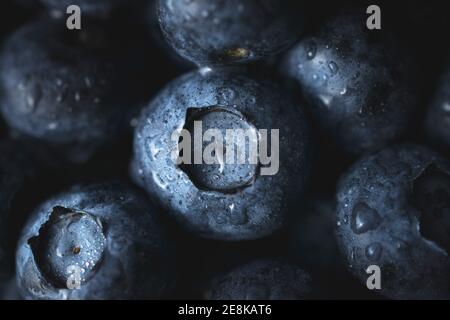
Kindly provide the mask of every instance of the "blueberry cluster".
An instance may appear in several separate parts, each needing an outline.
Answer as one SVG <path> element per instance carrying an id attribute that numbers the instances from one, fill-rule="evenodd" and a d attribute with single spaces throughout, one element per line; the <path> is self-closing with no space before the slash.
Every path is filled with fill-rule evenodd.
<path id="1" fill-rule="evenodd" d="M 440 6 L 413 1 L 405 11 L 402 4 L 379 2 L 381 30 L 366 27 L 368 4 L 342 0 L 332 4 L 271 0 L 5 0 L 0 15 L 0 299 L 186 299 L 265 300 L 347 298 L 388 299 L 450 299 L 450 49 L 438 35 L 449 31 L 450 23 Z M 69 29 L 66 24 L 71 4 L 80 7 L 81 29 Z"/>

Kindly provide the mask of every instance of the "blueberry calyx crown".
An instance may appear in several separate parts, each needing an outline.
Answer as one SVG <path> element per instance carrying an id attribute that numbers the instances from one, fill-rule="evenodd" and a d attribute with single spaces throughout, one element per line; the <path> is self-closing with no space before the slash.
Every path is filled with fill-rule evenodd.
<path id="1" fill-rule="evenodd" d="M 94 275 L 102 260 L 106 244 L 106 239 L 104 233 L 103 226 L 100 220 L 94 216 L 88 213 L 62 207 L 56 205 L 53 210 L 48 219 L 41 227 L 37 236 L 31 238 L 28 242 L 32 250 L 37 266 L 47 281 L 59 288 L 68 288 L 68 281 L 74 281 L 81 285 L 87 281 Z"/>
<path id="2" fill-rule="evenodd" d="M 229 194 L 235 193 L 252 185 L 257 177 L 259 165 L 257 153 L 259 134 L 254 125 L 242 114 L 236 110 L 232 110 L 219 106 L 211 106 L 202 108 L 188 108 L 186 114 L 185 129 L 189 132 L 192 139 L 190 144 L 191 160 L 189 164 L 183 163 L 179 166 L 189 177 L 199 190 L 214 191 Z M 205 163 L 206 155 L 213 159 L 215 163 Z M 183 157 L 182 152 L 178 156 Z"/>

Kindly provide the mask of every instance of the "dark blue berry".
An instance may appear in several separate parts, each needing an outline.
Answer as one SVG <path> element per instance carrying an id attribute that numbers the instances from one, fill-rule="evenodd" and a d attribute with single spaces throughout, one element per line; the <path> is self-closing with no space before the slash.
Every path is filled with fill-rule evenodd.
<path id="1" fill-rule="evenodd" d="M 55 152 L 71 162 L 82 162 L 88 159 L 101 147 L 113 141 L 124 124 L 127 115 L 133 107 L 136 97 L 135 84 L 136 76 L 134 63 L 128 63 L 126 69 L 118 67 L 126 61 L 126 55 L 120 49 L 103 26 L 92 23 L 81 31 L 68 31 L 64 26 L 64 22 L 57 20 L 41 19 L 28 24 L 13 34 L 5 44 L 1 58 L 0 84 L 3 95 L 1 99 L 1 111 L 9 126 L 32 139 L 54 148 Z"/>
<path id="2" fill-rule="evenodd" d="M 16 263 L 17 279 L 21 293 L 25 298 L 38 299 L 128 299 L 137 298 L 146 299 L 164 297 L 173 282 L 173 266 L 168 243 L 164 232 L 158 222 L 156 209 L 138 194 L 130 189 L 117 183 L 76 187 L 49 200 L 40 206 L 34 213 L 23 231 L 18 247 Z"/>
<path id="3" fill-rule="evenodd" d="M 184 226 L 201 236 L 220 239 L 234 240 L 253 239 L 268 235 L 282 226 L 291 201 L 297 198 L 302 191 L 309 172 L 309 138 L 304 116 L 299 105 L 288 95 L 273 83 L 254 79 L 238 71 L 229 69 L 203 69 L 186 75 L 173 82 L 160 93 L 143 112 L 135 133 L 132 173 L 135 181 L 143 187 L 153 196 Z M 223 133 L 227 129 L 268 130 L 268 139 L 272 140 L 270 130 L 279 129 L 279 171 L 274 175 L 261 175 L 262 165 L 259 159 L 255 166 L 249 160 L 242 164 L 207 164 L 203 161 L 199 164 L 175 164 L 173 156 L 178 147 L 178 139 L 173 139 L 172 133 L 182 128 L 191 133 L 192 139 L 191 149 L 183 152 L 194 151 L 193 122 L 202 120 L 203 131 L 213 127 Z M 248 139 L 237 143 L 234 149 L 249 150 Z"/>
<path id="4" fill-rule="evenodd" d="M 297 2 L 269 0 L 213 0 L 172 1 L 166 0 L 159 0 L 159 23 L 168 42 L 181 56 L 201 66 L 215 64 L 242 63 L 267 57 L 279 53 L 291 45 L 298 37 L 303 23 L 302 12 Z"/>
<path id="5" fill-rule="evenodd" d="M 449 254 L 450 250 L 450 167 L 443 158 L 426 148 L 414 145 L 403 145 L 389 148 L 359 161 L 344 175 L 338 187 L 337 232 L 341 247 L 351 271 L 365 284 L 369 276 L 365 270 L 371 265 L 379 265 L 381 272 L 381 293 L 389 298 L 412 299 L 450 298 Z"/>
<path id="6" fill-rule="evenodd" d="M 365 9 L 340 15 L 327 23 L 314 35 L 301 40 L 296 46 L 287 53 L 282 66 L 282 72 L 300 85 L 304 94 L 310 103 L 310 111 L 327 134 L 333 139 L 341 149 L 351 154 L 358 154 L 377 149 L 394 140 L 405 133 L 417 104 L 416 97 L 411 80 L 411 67 L 403 54 L 382 31 L 372 31 L 367 29 L 364 23 L 367 17 Z"/>

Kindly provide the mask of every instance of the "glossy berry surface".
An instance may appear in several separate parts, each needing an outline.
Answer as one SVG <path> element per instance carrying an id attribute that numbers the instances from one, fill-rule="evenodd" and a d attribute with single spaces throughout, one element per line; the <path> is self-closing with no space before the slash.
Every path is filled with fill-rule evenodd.
<path id="1" fill-rule="evenodd" d="M 58 154 L 70 162 L 83 162 L 90 158 L 95 151 L 115 138 L 120 129 L 127 114 L 133 106 L 134 97 L 130 97 L 134 92 L 125 77 L 134 73 L 131 63 L 126 71 L 117 69 L 116 65 L 123 62 L 123 57 L 102 26 L 93 23 L 83 31 L 72 32 L 60 27 L 61 20 L 42 19 L 31 22 L 18 30 L 6 41 L 1 58 L 0 84 L 3 94 L 1 98 L 1 111 L 9 126 L 30 138 L 56 149 Z"/>
<path id="2" fill-rule="evenodd" d="M 228 273 L 213 280 L 207 298 L 213 300 L 285 300 L 306 299 L 311 296 L 312 288 L 312 280 L 308 273 L 296 266 L 283 261 L 273 260 L 257 260 L 234 269 Z"/>
<path id="3" fill-rule="evenodd" d="M 299 86 L 309 102 L 312 115 L 322 128 L 335 142 L 337 146 L 349 154 L 356 155 L 375 150 L 397 139 L 404 134 L 417 107 L 417 99 L 412 80 L 413 69 L 404 55 L 388 36 L 380 30 L 372 31 L 367 29 L 363 22 L 366 18 L 365 10 L 345 12 L 325 23 L 316 33 L 303 39 L 287 53 L 282 64 L 282 73 L 293 79 Z"/>
<path id="4" fill-rule="evenodd" d="M 202 70 L 184 75 L 170 84 L 144 109 L 135 133 L 132 173 L 135 181 L 154 197 L 184 226 L 203 237 L 230 240 L 254 239 L 268 235 L 281 227 L 290 204 L 303 190 L 309 171 L 309 138 L 304 116 L 298 103 L 273 83 L 254 79 L 233 69 Z M 197 165 L 193 156 L 190 164 L 177 165 L 173 156 L 179 149 L 179 129 L 183 128 L 191 133 L 192 139 L 188 152 L 196 150 L 194 125 L 197 121 L 201 121 L 204 134 L 210 127 L 222 132 L 227 129 L 241 129 L 253 132 L 262 129 L 268 129 L 267 140 L 271 139 L 270 130 L 279 129 L 279 171 L 274 175 L 260 173 L 269 167 L 258 158 L 256 164 L 246 161 L 241 164 L 236 161 L 232 163 L 222 159 L 210 165 L 201 160 Z M 249 159 L 249 140 L 229 139 L 233 146 L 233 150 L 245 150 L 245 159 Z M 252 139 L 254 145 L 262 140 L 256 133 Z M 199 142 L 202 152 L 208 150 L 201 145 L 206 139 Z"/>
<path id="5" fill-rule="evenodd" d="M 161 28 L 169 44 L 183 57 L 201 66 L 216 64 L 243 63 L 267 57 L 278 53 L 293 44 L 300 34 L 303 21 L 302 16 L 303 12 L 297 2 L 268 0 L 206 0 L 180 1 L 158 0 L 158 15 Z"/>
<path id="6" fill-rule="evenodd" d="M 364 282 L 368 279 L 367 268 L 372 265 L 380 266 L 382 285 L 380 293 L 390 298 L 409 299 L 450 298 L 449 286 L 450 280 L 448 271 L 450 264 L 449 255 L 450 245 L 450 169 L 445 159 L 428 149 L 415 145 L 403 145 L 386 149 L 359 161 L 342 177 L 338 188 L 337 233 L 343 253 L 352 272 Z"/>
<path id="7" fill-rule="evenodd" d="M 117 183 L 76 187 L 49 200 L 37 208 L 23 231 L 18 247 L 16 262 L 18 283 L 21 293 L 25 298 L 38 299 L 151 299 L 164 297 L 173 282 L 174 268 L 166 236 L 159 223 L 156 209 L 143 197 L 129 188 Z"/>

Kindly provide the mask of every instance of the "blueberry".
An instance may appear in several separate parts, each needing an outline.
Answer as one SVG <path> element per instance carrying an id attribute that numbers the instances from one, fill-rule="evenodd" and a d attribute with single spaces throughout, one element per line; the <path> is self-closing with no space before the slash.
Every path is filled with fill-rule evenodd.
<path id="1" fill-rule="evenodd" d="M 364 10 L 358 11 L 346 11 L 324 24 L 322 28 L 312 36 L 303 39 L 292 49 L 288 52 L 283 60 L 281 69 L 283 74 L 294 80 L 300 86 L 311 107 L 310 111 L 325 132 L 334 139 L 339 148 L 353 155 L 377 149 L 396 139 L 405 132 L 417 105 L 416 97 L 412 92 L 415 84 L 410 81 L 412 70 L 408 60 L 386 34 L 381 31 L 369 31 L 363 22 L 368 18 Z"/>
<path id="2" fill-rule="evenodd" d="M 181 77 L 170 84 L 144 109 L 135 132 L 134 155 L 131 170 L 135 181 L 154 197 L 184 226 L 203 237 L 231 240 L 253 239 L 268 235 L 281 227 L 292 200 L 297 201 L 309 173 L 309 135 L 301 108 L 293 99 L 272 82 L 253 78 L 249 75 L 234 69 L 218 69 L 214 71 L 205 68 Z M 196 131 L 201 135 L 213 128 L 223 134 L 225 147 L 231 145 L 230 149 L 225 149 L 222 157 L 215 155 L 216 163 L 208 164 L 201 158 L 197 165 L 193 156 L 190 164 L 177 165 L 173 154 L 189 152 L 200 149 L 206 154 L 207 139 L 203 139 L 203 144 L 195 138 L 195 124 L 201 121 L 202 127 Z M 272 165 L 262 164 L 260 154 L 256 161 L 249 161 L 250 145 L 262 144 L 261 130 L 267 130 L 267 140 L 275 140 L 272 129 L 279 130 L 279 172 L 261 174 Z M 181 152 L 179 145 L 180 129 L 190 132 L 192 139 L 190 146 Z M 244 140 L 236 140 L 237 135 L 226 139 L 227 129 L 240 129 L 251 134 Z M 241 163 L 235 158 L 238 149 L 245 158 Z M 230 155 L 234 162 L 226 160 Z"/>
<path id="3" fill-rule="evenodd" d="M 426 119 L 426 129 L 429 136 L 447 148 L 450 148 L 450 67 L 447 67 L 441 79 L 438 89 L 428 110 L 428 113 Z"/>
<path id="4" fill-rule="evenodd" d="M 450 167 L 444 158 L 426 148 L 415 145 L 402 145 L 389 148 L 358 161 L 343 177 L 338 186 L 337 233 L 341 248 L 351 270 L 364 284 L 369 276 L 365 270 L 372 265 L 379 265 L 381 272 L 381 293 L 389 298 L 408 299 L 450 298 L 449 254 L 450 250 Z"/>
<path id="5" fill-rule="evenodd" d="M 158 15 L 161 28 L 168 42 L 183 57 L 199 65 L 239 63 L 260 59 L 279 53 L 295 42 L 302 28 L 301 23 L 304 19 L 300 16 L 303 12 L 296 1 L 256 0 L 205 0 L 179 1 L 159 0 Z"/>
<path id="6" fill-rule="evenodd" d="M 279 260 L 257 260 L 239 267 L 224 275 L 214 279 L 209 290 L 208 299 L 215 300 L 284 300 L 307 299 L 312 293 L 311 278 L 308 273 L 295 265 Z"/>
<path id="7" fill-rule="evenodd" d="M 50 9 L 57 10 L 65 14 L 68 7 L 72 5 L 76 5 L 80 7 L 82 14 L 87 13 L 85 14 L 105 15 L 109 14 L 114 8 L 118 6 L 127 2 L 126 0 L 40 0 L 40 2 Z"/>
<path id="8" fill-rule="evenodd" d="M 133 63 L 127 63 L 127 70 L 117 67 L 126 62 L 126 55 L 121 52 L 102 25 L 92 23 L 80 32 L 68 31 L 64 26 L 64 21 L 40 19 L 30 23 L 17 31 L 7 41 L 0 60 L 0 87 L 3 94 L 1 102 L 1 110 L 9 126 L 30 138 L 52 147 L 67 160 L 71 162 L 83 162 L 91 157 L 93 153 L 106 144 L 112 142 L 123 125 L 125 116 L 133 106 L 135 100 L 133 88 Z"/>
<path id="9" fill-rule="evenodd" d="M 37 208 L 23 231 L 18 247 L 16 263 L 18 284 L 23 297 L 33 299 L 106 299 L 161 298 L 166 294 L 173 280 L 173 268 L 169 245 L 165 234 L 157 220 L 156 209 L 140 195 L 127 187 L 118 183 L 105 184 L 76 187 L 47 201 Z"/>

